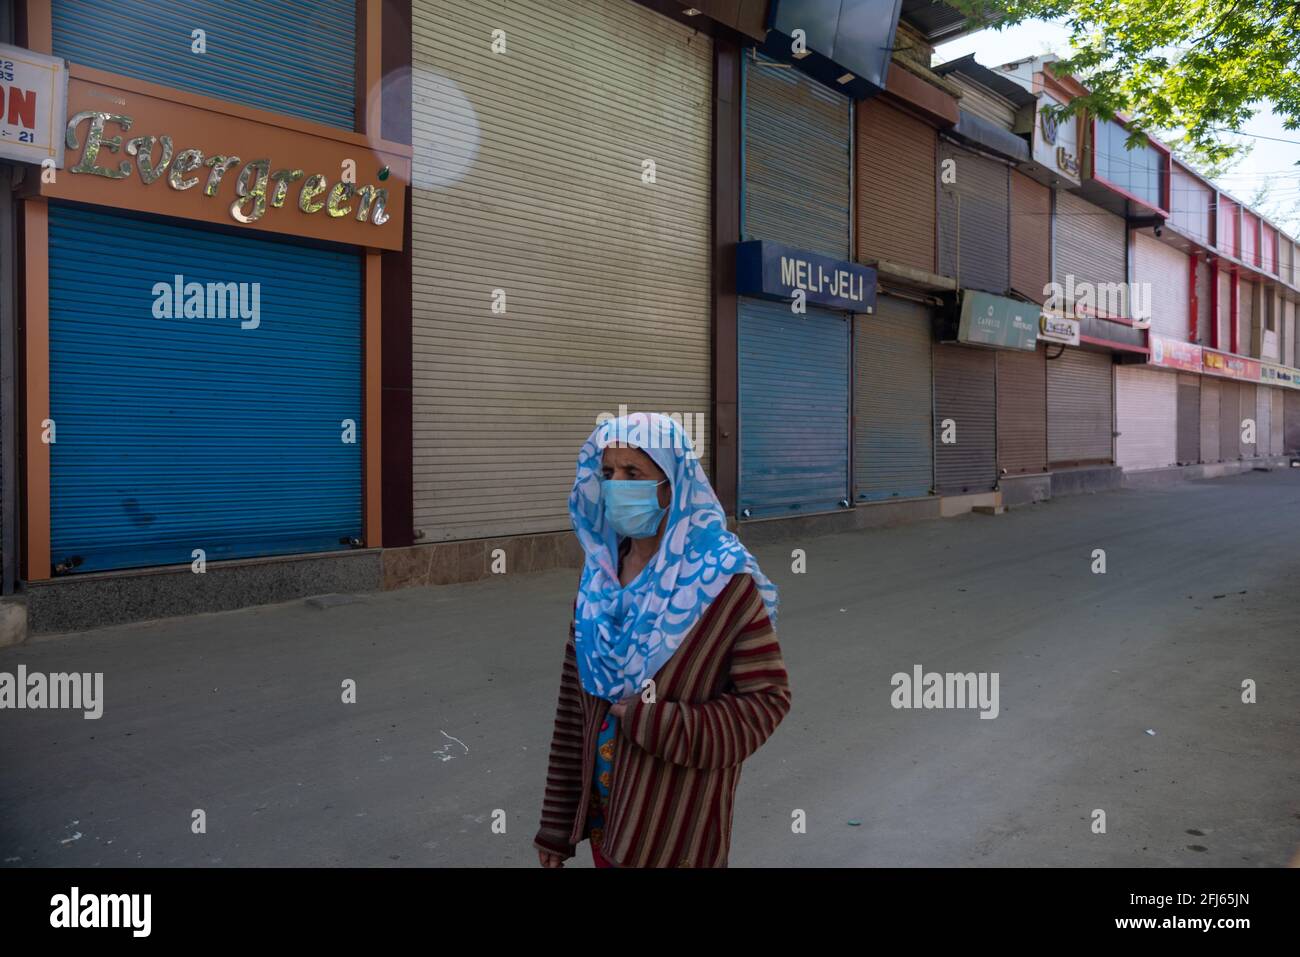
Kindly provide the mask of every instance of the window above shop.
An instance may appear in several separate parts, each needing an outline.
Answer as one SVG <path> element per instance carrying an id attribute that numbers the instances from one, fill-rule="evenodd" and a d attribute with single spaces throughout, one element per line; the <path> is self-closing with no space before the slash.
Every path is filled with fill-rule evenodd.
<path id="1" fill-rule="evenodd" d="M 1126 145 L 1129 132 L 1122 123 L 1114 120 L 1103 120 L 1099 118 L 1093 123 L 1093 177 L 1109 187 L 1154 210 L 1164 211 L 1168 210 L 1167 189 L 1169 173 L 1169 152 L 1149 140 L 1129 150 Z"/>

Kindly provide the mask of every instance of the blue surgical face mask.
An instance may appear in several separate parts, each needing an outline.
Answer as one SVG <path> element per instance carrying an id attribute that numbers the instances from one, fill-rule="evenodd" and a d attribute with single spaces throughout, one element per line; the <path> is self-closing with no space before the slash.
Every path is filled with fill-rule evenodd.
<path id="1" fill-rule="evenodd" d="M 606 520 L 619 536 L 634 538 L 652 537 L 656 533 L 667 508 L 658 504 L 658 487 L 668 480 L 657 482 L 650 480 L 614 480 L 606 479 L 601 482 L 603 511 Z"/>

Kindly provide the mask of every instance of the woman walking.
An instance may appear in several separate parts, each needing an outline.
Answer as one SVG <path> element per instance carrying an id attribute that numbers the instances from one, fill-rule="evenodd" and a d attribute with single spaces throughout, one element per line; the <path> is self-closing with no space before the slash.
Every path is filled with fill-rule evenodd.
<path id="1" fill-rule="evenodd" d="M 638 413 L 601 423 L 582 447 L 569 503 L 572 523 L 585 555 L 562 672 L 541 821 L 535 840 L 542 866 L 561 867 L 584 838 L 590 840 L 596 866 L 649 867 L 724 867 L 727 863 L 735 792 L 742 762 L 765 742 L 790 709 L 791 694 L 775 631 L 777 592 L 736 536 L 726 530 L 725 515 L 679 424 L 664 415 Z"/>

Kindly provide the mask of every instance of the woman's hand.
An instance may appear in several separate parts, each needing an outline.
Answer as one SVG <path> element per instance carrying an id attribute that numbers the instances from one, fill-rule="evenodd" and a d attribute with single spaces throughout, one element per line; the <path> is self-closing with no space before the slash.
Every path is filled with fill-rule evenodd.
<path id="1" fill-rule="evenodd" d="M 612 705 L 609 712 L 610 716 L 620 720 L 624 717 L 628 706 L 637 699 L 638 696 L 634 694 Z"/>
<path id="2" fill-rule="evenodd" d="M 538 848 L 539 860 L 542 867 L 547 868 L 564 868 L 563 858 L 560 855 Z"/>

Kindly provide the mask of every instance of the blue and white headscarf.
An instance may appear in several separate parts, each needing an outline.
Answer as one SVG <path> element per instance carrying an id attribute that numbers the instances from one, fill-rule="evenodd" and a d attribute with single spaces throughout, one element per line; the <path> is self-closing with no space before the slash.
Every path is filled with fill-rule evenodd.
<path id="1" fill-rule="evenodd" d="M 654 413 L 635 413 L 601 423 L 583 445 L 569 502 L 572 525 L 586 555 L 575 606 L 577 663 L 582 684 L 587 693 L 615 702 L 641 691 L 644 683 L 662 668 L 733 576 L 749 572 L 761 592 L 770 618 L 775 624 L 778 599 L 775 587 L 761 572 L 754 557 L 726 527 L 726 516 L 681 426 L 672 418 Z M 661 546 L 649 566 L 624 590 L 618 575 L 618 536 L 604 521 L 601 499 L 602 452 L 612 443 L 638 447 L 651 457 L 670 481 L 672 497 Z"/>

